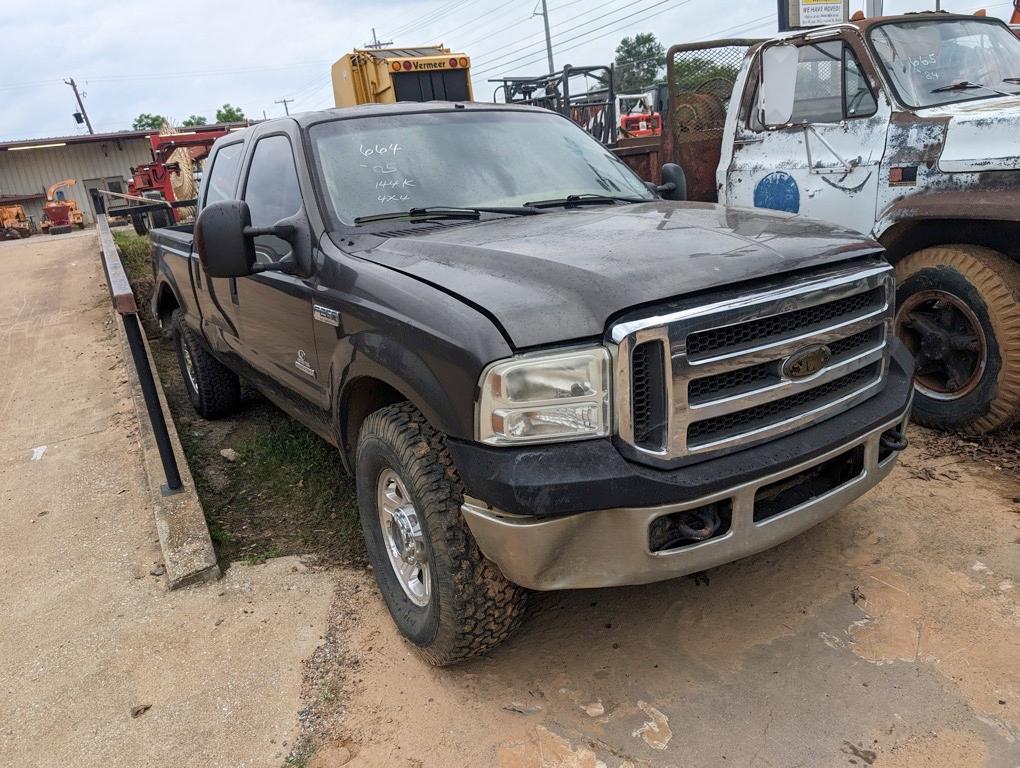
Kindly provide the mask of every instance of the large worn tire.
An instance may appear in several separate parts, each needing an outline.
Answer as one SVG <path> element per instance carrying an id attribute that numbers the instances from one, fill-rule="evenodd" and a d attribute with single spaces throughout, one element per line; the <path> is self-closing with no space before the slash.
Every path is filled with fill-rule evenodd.
<path id="1" fill-rule="evenodd" d="M 233 413 L 238 409 L 241 399 L 240 382 L 238 376 L 227 368 L 210 354 L 196 334 L 185 323 L 182 309 L 173 311 L 172 324 L 178 361 L 187 394 L 196 412 L 205 419 L 216 419 Z"/>
<path id="2" fill-rule="evenodd" d="M 504 578 L 497 566 L 482 555 L 461 514 L 463 489 L 442 435 L 434 429 L 412 404 L 403 401 L 370 414 L 360 430 L 356 454 L 356 473 L 360 513 L 368 554 L 381 592 L 396 626 L 428 662 L 440 667 L 479 655 L 503 641 L 519 626 L 524 614 L 526 591 Z M 423 552 L 428 571 L 419 565 L 416 572 L 420 589 L 428 580 L 430 593 L 413 602 L 391 561 L 380 513 L 383 488 L 397 489 L 393 479 L 398 477 L 400 508 L 411 512 L 420 523 L 416 549 Z"/>
<path id="3" fill-rule="evenodd" d="M 1020 417 L 1020 266 L 1003 254 L 984 247 L 960 244 L 925 248 L 906 257 L 897 263 L 897 332 L 915 354 L 918 368 L 915 380 L 914 417 L 926 426 L 978 434 L 1007 426 Z M 961 376 L 946 379 L 944 361 L 955 344 L 966 351 L 957 359 Z M 943 319 L 940 332 L 926 334 L 920 329 L 935 330 L 930 321 Z M 921 326 L 916 321 L 918 309 L 922 317 Z"/>

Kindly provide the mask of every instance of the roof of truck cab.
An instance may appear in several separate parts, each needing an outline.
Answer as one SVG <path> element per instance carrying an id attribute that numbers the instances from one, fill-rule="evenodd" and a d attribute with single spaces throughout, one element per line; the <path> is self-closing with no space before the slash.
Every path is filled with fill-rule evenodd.
<path id="1" fill-rule="evenodd" d="M 229 136 L 218 139 L 217 144 L 230 143 L 246 139 L 247 135 L 256 127 L 269 128 L 274 124 L 289 121 L 295 122 L 302 128 L 321 122 L 331 120 L 423 113 L 496 111 L 515 112 L 533 112 L 550 113 L 547 109 L 527 105 L 478 102 L 459 102 L 431 101 L 429 102 L 402 102 L 390 104 L 370 104 L 297 113 L 262 121 L 247 128 L 232 132 Z"/>
<path id="2" fill-rule="evenodd" d="M 383 116 L 422 113 L 476 111 L 515 111 L 548 112 L 549 110 L 528 105 L 473 102 L 428 101 L 430 102 L 401 102 L 389 104 L 367 104 L 350 107 L 341 107 L 309 112 L 297 113 L 290 116 L 303 127 L 328 119 L 341 119 L 374 116 Z"/>

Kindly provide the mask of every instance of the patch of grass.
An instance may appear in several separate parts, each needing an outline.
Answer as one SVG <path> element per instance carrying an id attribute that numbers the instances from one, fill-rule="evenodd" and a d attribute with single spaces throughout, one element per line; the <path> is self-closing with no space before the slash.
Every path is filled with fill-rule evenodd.
<path id="1" fill-rule="evenodd" d="M 337 450 L 271 405 L 250 387 L 244 386 L 244 403 L 239 415 L 211 422 L 198 418 L 187 397 L 172 340 L 160 334 L 148 308 L 153 286 L 149 238 L 122 228 L 112 232 L 147 327 L 154 360 L 209 527 L 220 561 L 240 560 L 254 565 L 280 555 L 311 554 L 321 563 L 364 562 L 364 552 L 353 482 L 343 470 Z M 224 447 L 235 448 L 239 458 L 230 463 L 219 454 Z"/>
<path id="2" fill-rule="evenodd" d="M 141 236 L 130 230 L 119 228 L 112 231 L 114 241 L 120 251 L 122 262 L 129 279 L 133 283 L 141 279 L 152 279 L 151 244 L 148 236 Z"/>

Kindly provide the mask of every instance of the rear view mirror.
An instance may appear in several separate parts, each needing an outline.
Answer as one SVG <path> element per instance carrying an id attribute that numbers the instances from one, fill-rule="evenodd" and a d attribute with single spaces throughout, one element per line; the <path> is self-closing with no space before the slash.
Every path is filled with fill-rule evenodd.
<path id="1" fill-rule="evenodd" d="M 238 200 L 227 200 L 207 205 L 199 214 L 195 227 L 195 243 L 201 263 L 210 277 L 229 278 L 243 277 L 253 273 L 256 258 L 254 243 L 251 236 L 246 233 L 250 230 L 251 216 L 248 203 Z"/>
<path id="2" fill-rule="evenodd" d="M 788 124 L 792 118 L 799 56 L 797 47 L 789 44 L 779 44 L 767 47 L 762 53 L 762 72 L 759 93 L 758 107 L 762 124 L 767 127 L 773 127 Z"/>
<path id="3" fill-rule="evenodd" d="M 656 190 L 663 199 L 674 201 L 687 201 L 687 186 L 685 173 L 681 167 L 674 163 L 666 163 L 661 168 L 660 175 L 663 183 Z"/>

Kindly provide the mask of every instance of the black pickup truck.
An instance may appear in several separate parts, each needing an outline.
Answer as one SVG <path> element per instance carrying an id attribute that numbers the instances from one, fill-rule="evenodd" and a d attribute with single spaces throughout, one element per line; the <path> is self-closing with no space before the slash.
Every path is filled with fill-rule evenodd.
<path id="1" fill-rule="evenodd" d="M 239 376 L 337 448 L 356 480 L 367 550 L 382 593 L 399 630 L 435 665 L 466 659 L 502 641 L 520 624 L 527 591 L 648 583 L 695 572 L 771 547 L 818 523 L 882 480 L 902 448 L 911 395 L 912 360 L 892 334 L 894 278 L 876 243 L 856 233 L 785 214 L 682 202 L 679 186 L 651 187 L 565 117 L 529 107 L 432 103 L 337 109 L 271 120 L 219 139 L 206 166 L 196 227 L 154 229 L 155 314 L 174 331 L 190 400 L 203 417 L 223 416 L 239 405 Z"/>

